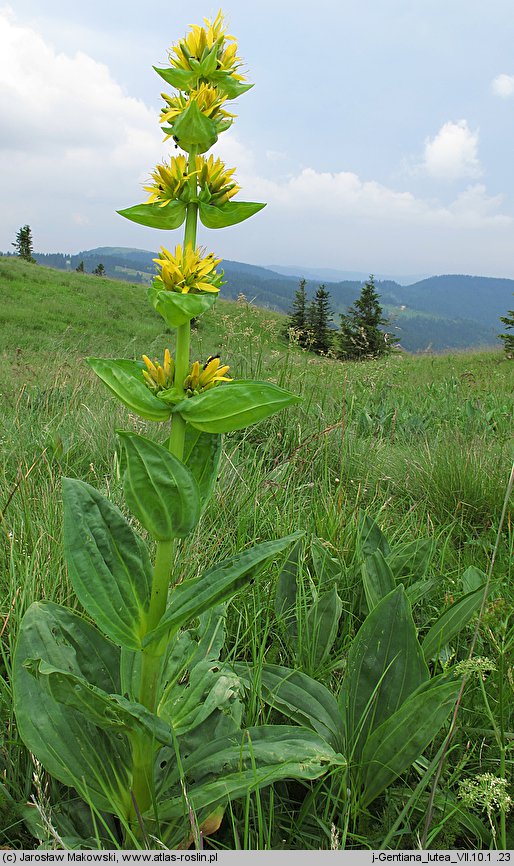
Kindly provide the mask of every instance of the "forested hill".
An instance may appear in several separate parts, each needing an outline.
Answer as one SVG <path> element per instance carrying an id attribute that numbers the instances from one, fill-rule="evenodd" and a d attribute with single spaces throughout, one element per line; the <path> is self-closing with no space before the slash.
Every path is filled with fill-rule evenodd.
<path id="1" fill-rule="evenodd" d="M 462 275 L 432 276 L 406 286 L 391 280 L 376 280 L 376 286 L 387 314 L 393 322 L 402 346 L 409 351 L 418 351 L 430 348 L 436 351 L 447 349 L 498 345 L 497 335 L 501 329 L 499 318 L 512 308 L 514 289 L 514 280 Z M 241 293 L 256 304 L 288 313 L 298 285 L 299 277 L 275 272 L 267 268 L 224 259 L 222 265 L 227 283 L 223 288 L 224 297 L 235 298 Z M 73 270 L 83 261 L 86 272 L 91 272 L 100 262 L 104 265 L 107 276 L 144 284 L 148 283 L 155 272 L 154 252 L 129 248 L 100 247 L 71 255 L 61 254 L 35 254 L 36 260 L 51 267 Z M 345 280 L 334 282 L 325 281 L 334 312 L 334 324 L 338 324 L 338 313 L 343 312 L 359 296 L 362 280 Z M 308 279 L 306 285 L 309 296 L 313 295 L 322 280 Z"/>

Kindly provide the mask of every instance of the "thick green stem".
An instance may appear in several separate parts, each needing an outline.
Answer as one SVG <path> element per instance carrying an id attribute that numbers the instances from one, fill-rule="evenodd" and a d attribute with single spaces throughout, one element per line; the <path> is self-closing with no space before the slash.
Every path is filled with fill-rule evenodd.
<path id="1" fill-rule="evenodd" d="M 156 744 L 148 737 L 140 734 L 134 737 L 132 744 L 133 770 L 132 793 L 140 813 L 144 813 L 152 804 L 153 770 Z M 152 631 L 165 613 L 175 542 L 171 541 L 158 542 L 157 546 L 146 632 Z M 164 653 L 161 643 L 152 651 L 152 647 L 142 650 L 139 701 L 152 712 L 156 712 L 158 701 L 158 689 Z M 175 364 L 175 386 L 184 392 L 183 383 L 189 372 L 190 356 L 190 322 L 177 328 Z M 197 183 L 196 174 L 191 177 L 189 182 L 192 201 L 187 206 L 184 240 L 184 251 L 189 244 L 196 248 L 196 237 L 198 206 L 196 201 Z M 183 459 L 186 424 L 179 415 L 174 415 L 168 448 L 179 460 Z M 139 838 L 140 831 L 136 810 L 133 805 L 129 820 L 134 833 Z M 188 171 L 193 172 L 196 167 L 196 154 L 193 150 L 189 156 Z"/>
<path id="2" fill-rule="evenodd" d="M 177 334 L 175 364 L 175 386 L 179 391 L 183 390 L 183 383 L 189 372 L 190 352 L 190 323 L 188 322 L 177 328 Z M 196 173 L 189 178 L 189 186 L 191 201 L 187 206 L 184 236 L 184 252 L 189 244 L 195 249 L 196 244 L 198 205 L 196 201 L 197 187 Z M 174 415 L 172 423 L 172 427 L 169 442 L 169 450 L 180 460 L 183 456 L 185 431 L 186 424 L 180 416 Z M 193 149 L 189 155 L 188 166 L 188 172 L 193 173 L 196 168 L 196 153 Z"/>
<path id="3" fill-rule="evenodd" d="M 151 737 L 136 733 L 132 739 L 132 753 L 133 767 L 132 794 L 139 811 L 142 815 L 152 804 L 153 767 L 155 744 Z M 147 633 L 156 627 L 166 609 L 168 587 L 174 547 L 174 541 L 158 542 L 153 573 L 152 590 L 147 621 Z M 157 710 L 158 690 L 163 658 L 162 650 L 156 653 L 149 647 L 141 651 L 141 665 L 139 701 L 152 712 Z M 139 836 L 140 830 L 135 806 L 132 804 L 129 821 L 135 834 Z"/>

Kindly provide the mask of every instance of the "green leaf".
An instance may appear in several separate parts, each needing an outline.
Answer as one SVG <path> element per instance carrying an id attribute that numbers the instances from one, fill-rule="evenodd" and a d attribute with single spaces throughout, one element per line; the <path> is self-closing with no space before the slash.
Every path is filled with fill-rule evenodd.
<path id="1" fill-rule="evenodd" d="M 136 223 L 158 229 L 171 230 L 178 228 L 184 221 L 186 214 L 186 204 L 179 200 L 173 200 L 164 205 L 156 203 L 145 203 L 116 211 L 120 215 Z"/>
<path id="2" fill-rule="evenodd" d="M 218 206 L 213 205 L 199 201 L 199 213 L 200 219 L 204 226 L 211 229 L 218 229 L 234 225 L 242 222 L 257 213 L 265 207 L 265 203 L 243 202 L 236 202 L 230 201 Z"/>
<path id="3" fill-rule="evenodd" d="M 250 664 L 236 663 L 232 666 L 247 688 L 253 691 L 258 690 L 261 697 L 268 705 L 277 709 L 289 719 L 316 732 L 334 749 L 340 750 L 343 740 L 343 725 L 340 711 L 336 700 L 326 687 L 303 672 L 272 664 L 265 664 L 257 673 Z"/>
<path id="4" fill-rule="evenodd" d="M 434 547 L 433 539 L 427 538 L 421 538 L 413 541 L 398 545 L 394 548 L 387 558 L 387 562 L 394 576 L 397 581 L 413 576 L 420 580 L 426 574 L 431 560 Z"/>
<path id="5" fill-rule="evenodd" d="M 459 692 L 460 685 L 458 681 L 450 681 L 444 676 L 424 684 L 404 702 L 396 712 L 374 730 L 364 746 L 361 762 L 363 769 L 363 790 L 359 804 L 359 808 L 365 808 L 417 759 L 438 733 L 454 706 Z"/>
<path id="6" fill-rule="evenodd" d="M 184 451 L 184 462 L 193 476 L 198 486 L 202 510 L 206 506 L 212 494 L 216 481 L 222 450 L 222 438 L 221 434 L 204 433 L 188 425 L 186 429 Z"/>
<path id="7" fill-rule="evenodd" d="M 127 700 L 121 695 L 108 693 L 87 681 L 82 677 L 63 670 L 41 659 L 27 659 L 24 664 L 25 669 L 36 678 L 57 702 L 77 711 L 89 722 L 103 730 L 129 731 L 149 734 L 162 744 L 172 746 L 174 741 L 169 725 L 141 704 Z"/>
<path id="8" fill-rule="evenodd" d="M 240 589 L 253 580 L 266 564 L 282 552 L 301 536 L 300 531 L 284 538 L 259 544 L 243 552 L 222 561 L 197 578 L 184 581 L 173 589 L 171 594 L 169 606 L 156 629 L 146 636 L 143 642 L 145 646 L 151 643 L 157 638 L 175 633 L 178 629 L 209 609 L 229 599 Z"/>
<path id="9" fill-rule="evenodd" d="M 174 138 L 179 146 L 184 150 L 189 152 L 193 147 L 199 153 L 203 153 L 211 148 L 216 141 L 218 137 L 215 123 L 210 118 L 203 114 L 195 101 L 191 101 L 186 109 L 173 121 L 172 125 Z"/>
<path id="10" fill-rule="evenodd" d="M 154 396 L 145 383 L 142 372 L 145 367 L 143 362 L 121 359 L 110 359 L 86 358 L 88 363 L 103 382 L 128 408 L 145 419 L 155 421 L 163 421 L 170 417 L 171 408 Z"/>
<path id="11" fill-rule="evenodd" d="M 387 561 L 378 547 L 373 553 L 368 555 L 361 567 L 361 572 L 366 599 L 369 611 L 370 611 L 387 595 L 394 590 L 396 583 L 391 569 Z"/>
<path id="12" fill-rule="evenodd" d="M 81 604 L 99 626 L 114 642 L 131 649 L 139 649 L 146 624 L 146 617 L 151 591 L 152 574 L 150 560 L 141 541 L 135 535 L 120 511 L 94 488 L 82 481 L 63 478 L 64 525 L 64 548 L 70 579 Z"/>
<path id="13" fill-rule="evenodd" d="M 485 584 L 487 577 L 484 572 L 474 566 L 469 566 L 463 573 L 461 577 L 462 588 L 465 594 L 478 589 Z"/>
<path id="14" fill-rule="evenodd" d="M 174 538 L 182 538 L 189 534 L 197 524 L 200 516 L 200 502 L 198 486 L 190 470 L 163 446 L 135 433 L 117 431 L 126 455 L 126 466 L 123 478 L 125 499 L 129 508 L 152 537 L 159 541 L 168 541 Z"/>
<path id="15" fill-rule="evenodd" d="M 13 660 L 13 679 L 14 705 L 19 733 L 24 743 L 50 774 L 63 783 L 77 789 L 80 795 L 102 811 L 127 815 L 130 808 L 130 778 L 131 754 L 126 736 L 102 731 L 73 709 L 56 701 L 24 667 L 25 661 L 31 658 L 43 658 L 47 662 L 82 678 L 109 693 L 120 691 L 119 671 L 120 651 L 95 628 L 75 613 L 51 602 L 38 602 L 31 605 L 22 621 Z"/>
<path id="16" fill-rule="evenodd" d="M 380 601 L 369 614 L 352 642 L 348 655 L 346 676 L 340 698 L 341 704 L 346 716 L 348 751 L 354 750 L 357 759 L 369 735 L 398 709 L 410 694 L 428 679 L 428 671 L 416 634 L 416 630 L 411 611 L 403 586 L 399 585 L 396 589 Z"/>
<path id="17" fill-rule="evenodd" d="M 363 511 L 360 516 L 360 541 L 362 552 L 365 556 L 370 555 L 379 549 L 386 558 L 390 553 L 390 548 L 386 538 L 375 521 Z"/>
<path id="18" fill-rule="evenodd" d="M 342 602 L 338 595 L 335 584 L 331 590 L 319 596 L 310 607 L 299 644 L 299 657 L 306 660 L 309 667 L 317 668 L 327 660 L 337 635 L 339 621 L 342 610 Z"/>
<path id="19" fill-rule="evenodd" d="M 211 78 L 212 82 L 216 84 L 217 88 L 227 96 L 229 100 L 235 99 L 246 92 L 254 86 L 252 83 L 246 84 L 236 80 L 229 74 L 222 71 L 212 73 Z"/>
<path id="20" fill-rule="evenodd" d="M 303 551 L 303 541 L 299 540 L 291 549 L 281 570 L 277 581 L 274 607 L 277 618 L 283 622 L 292 640 L 296 642 L 298 631 L 296 612 L 296 601 L 299 564 Z"/>
<path id="21" fill-rule="evenodd" d="M 422 647 L 425 659 L 429 660 L 437 655 L 443 647 L 453 639 L 470 620 L 474 612 L 480 608 L 484 594 L 486 583 L 462 597 L 443 612 L 432 626 L 422 641 Z"/>
<path id="22" fill-rule="evenodd" d="M 203 294 L 197 294 L 173 292 L 160 289 L 153 284 L 149 287 L 148 296 L 151 303 L 154 308 L 171 328 L 176 328 L 200 316 L 211 308 L 217 299 L 217 293 Z"/>
<path id="23" fill-rule="evenodd" d="M 341 565 L 339 561 L 330 555 L 328 543 L 323 543 L 321 539 L 315 537 L 311 539 L 310 552 L 314 568 L 318 582 L 320 588 L 341 576 Z"/>
<path id="24" fill-rule="evenodd" d="M 197 396 L 187 399 L 175 406 L 173 411 L 178 412 L 185 421 L 197 429 L 211 433 L 231 432 L 255 423 L 295 403 L 300 402 L 300 398 L 271 383 L 246 380 L 240 380 L 209 390 Z"/>
<path id="25" fill-rule="evenodd" d="M 412 606 L 427 594 L 433 589 L 440 586 L 440 580 L 435 578 L 431 579 L 417 581 L 409 585 L 406 589 L 406 594 Z"/>
<path id="26" fill-rule="evenodd" d="M 215 740 L 196 750 L 183 760 L 184 774 L 197 781 L 187 787 L 188 800 L 195 812 L 237 798 L 282 779 L 316 779 L 333 766 L 344 766 L 344 759 L 316 734 L 304 728 L 288 726 L 260 726 L 233 735 Z M 159 804 L 159 817 L 162 822 L 184 815 L 184 801 L 181 792 L 168 798 L 164 795 Z M 178 788 L 178 777 L 168 779 Z"/>
<path id="27" fill-rule="evenodd" d="M 168 83 L 180 90 L 189 90 L 191 86 L 194 82 L 196 77 L 195 73 L 185 69 L 167 68 L 159 68 L 154 66 L 153 69 Z"/>

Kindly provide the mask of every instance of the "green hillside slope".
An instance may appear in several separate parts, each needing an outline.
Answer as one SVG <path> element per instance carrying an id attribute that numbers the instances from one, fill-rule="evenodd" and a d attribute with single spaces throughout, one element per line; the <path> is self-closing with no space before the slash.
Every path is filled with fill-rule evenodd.
<path id="1" fill-rule="evenodd" d="M 410 286 L 402 286 L 390 280 L 376 282 L 384 308 L 393 310 L 393 326 L 403 348 L 409 352 L 432 351 L 500 346 L 497 336 L 500 329 L 499 317 L 510 307 L 514 285 L 514 281 L 462 276 L 448 277 L 433 277 Z M 283 275 L 262 267 L 224 259 L 223 266 L 226 283 L 223 290 L 224 297 L 235 299 L 242 293 L 260 307 L 288 313 L 298 286 L 298 278 Z M 101 247 L 74 255 L 54 254 L 35 254 L 41 264 L 73 272 L 82 261 L 86 272 L 91 273 L 100 262 L 105 266 L 107 276 L 114 279 L 147 285 L 155 272 L 154 253 L 138 249 L 115 247 Z M 334 326 L 339 325 L 339 314 L 346 311 L 359 295 L 362 283 L 358 281 L 347 280 L 335 283 L 326 283 L 334 313 Z M 310 279 L 306 284 L 308 296 L 313 297 L 320 281 Z"/>

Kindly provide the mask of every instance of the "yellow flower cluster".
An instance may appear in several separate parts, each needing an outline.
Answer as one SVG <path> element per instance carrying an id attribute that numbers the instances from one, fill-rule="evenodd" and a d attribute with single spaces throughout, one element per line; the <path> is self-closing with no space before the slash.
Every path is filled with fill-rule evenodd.
<path id="1" fill-rule="evenodd" d="M 195 164 L 196 170 L 189 173 L 186 156 L 180 155 L 172 158 L 170 162 L 157 165 L 152 174 L 152 182 L 143 188 L 150 194 L 147 203 L 157 203 L 163 207 L 171 201 L 180 200 L 187 203 L 191 195 L 188 183 L 191 177 L 196 176 L 199 194 L 199 198 L 207 203 L 217 206 L 224 204 L 240 191 L 240 186 L 232 179 L 236 168 L 228 169 L 220 158 L 215 159 L 212 155 L 207 159 L 201 155 L 196 156 Z"/>
<path id="2" fill-rule="evenodd" d="M 229 382 L 233 380 L 224 375 L 230 370 L 228 365 L 221 366 L 221 362 L 219 356 L 210 356 L 202 368 L 199 361 L 195 361 L 192 366 L 190 372 L 184 381 L 183 386 L 187 396 L 192 396 L 203 392 L 213 387 L 221 382 Z"/>
<path id="3" fill-rule="evenodd" d="M 216 123 L 219 131 L 226 129 L 230 126 L 235 115 L 228 112 L 222 108 L 227 99 L 217 88 L 206 83 L 202 83 L 197 88 L 190 90 L 187 96 L 180 93 L 175 96 L 170 96 L 164 93 L 160 94 L 168 105 L 161 109 L 160 122 L 162 124 L 176 120 L 193 102 L 202 114 Z M 165 141 L 171 137 L 171 133 L 166 135 Z"/>
<path id="4" fill-rule="evenodd" d="M 170 65 L 176 68 L 194 72 L 200 63 L 205 60 L 210 53 L 214 54 L 214 70 L 230 74 L 236 81 L 245 81 L 244 77 L 236 72 L 241 65 L 241 59 L 237 55 L 237 44 L 234 37 L 226 33 L 226 26 L 220 10 L 212 23 L 209 18 L 204 18 L 204 26 L 192 25 L 189 33 L 170 49 L 169 58 Z"/>
<path id="5" fill-rule="evenodd" d="M 204 257 L 200 248 L 193 249 L 192 243 L 188 243 L 183 250 L 181 245 L 176 246 L 174 254 L 162 247 L 159 257 L 154 260 L 161 273 L 154 279 L 161 282 L 164 290 L 185 294 L 190 293 L 214 292 L 218 293 L 222 284 L 222 271 L 219 275 L 215 269 L 221 258 L 215 258 L 213 252 Z"/>
<path id="6" fill-rule="evenodd" d="M 187 172 L 187 160 L 185 156 L 180 155 L 171 159 L 169 164 L 164 163 L 157 165 L 151 176 L 154 182 L 144 187 L 145 191 L 150 193 L 147 203 L 157 203 L 163 207 L 171 201 L 178 200 L 187 200 L 188 185 L 188 181 L 192 175 Z"/>
<path id="7" fill-rule="evenodd" d="M 198 183 L 200 191 L 200 198 L 215 206 L 222 205 L 235 195 L 240 191 L 240 186 L 232 179 L 236 168 L 228 169 L 220 158 L 215 159 L 211 154 L 207 160 L 202 156 L 196 156 L 196 167 L 198 175 Z"/>
<path id="8" fill-rule="evenodd" d="M 219 356 L 210 356 L 202 367 L 199 361 L 195 361 L 183 383 L 184 392 L 187 397 L 199 394 L 213 387 L 219 383 L 233 381 L 225 374 L 230 370 L 228 365 L 221 365 Z M 173 388 L 175 372 L 175 364 L 167 348 L 164 353 L 164 360 L 162 366 L 157 360 L 151 361 L 147 355 L 142 356 L 146 368 L 142 372 L 146 384 L 154 394 Z"/>
<path id="9" fill-rule="evenodd" d="M 153 362 L 144 354 L 142 357 L 147 369 L 143 371 L 143 376 L 148 387 L 155 393 L 172 387 L 174 379 L 175 365 L 167 348 L 164 353 L 164 361 L 162 367 L 157 361 Z"/>

